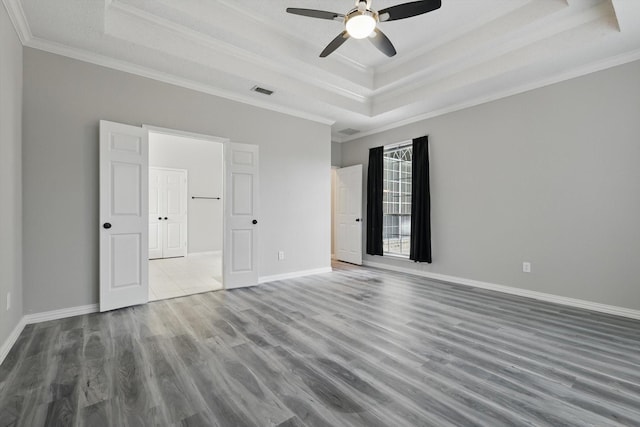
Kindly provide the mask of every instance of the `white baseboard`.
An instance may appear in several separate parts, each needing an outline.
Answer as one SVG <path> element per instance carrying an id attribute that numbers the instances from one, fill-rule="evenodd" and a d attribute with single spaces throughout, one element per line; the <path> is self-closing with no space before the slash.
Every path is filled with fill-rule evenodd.
<path id="1" fill-rule="evenodd" d="M 331 267 L 322 267 L 324 268 L 313 269 L 275 275 L 259 277 L 258 283 L 265 283 L 280 280 L 295 278 L 312 275 L 326 273 L 333 271 Z"/>
<path id="2" fill-rule="evenodd" d="M 393 265 L 364 261 L 363 265 L 370 267 L 378 268 L 405 273 L 441 281 L 463 285 L 531 298 L 538 300 L 614 315 L 635 319 L 640 319 L 640 311 L 632 309 L 604 304 L 529 290 L 522 289 L 464 278 L 417 270 Z M 0 365 L 2 363 L 13 346 L 26 325 L 36 323 L 98 312 L 100 310 L 97 303 L 88 305 L 25 315 L 21 319 L 11 333 L 0 347 Z M 331 266 L 317 269 L 306 270 L 282 274 L 259 277 L 259 283 L 263 283 L 331 272 Z"/>
<path id="3" fill-rule="evenodd" d="M 0 347 L 0 364 L 1 364 L 17 340 L 26 325 L 70 317 L 98 312 L 99 308 L 98 304 L 87 305 L 74 307 L 38 313 L 28 314 L 23 316 L 9 336 Z M 264 283 L 274 281 L 330 272 L 332 271 L 331 267 L 325 267 L 316 269 L 306 270 L 276 275 L 259 277 L 259 283 Z"/>
<path id="4" fill-rule="evenodd" d="M 90 304 L 88 305 L 80 306 L 32 314 L 28 314 L 24 316 L 26 324 L 38 323 L 46 321 L 55 320 L 70 317 L 98 312 L 99 310 L 98 304 Z"/>
<path id="5" fill-rule="evenodd" d="M 0 365 L 2 363 L 17 340 L 26 325 L 25 317 L 23 316 L 14 328 L 0 348 Z"/>
<path id="6" fill-rule="evenodd" d="M 211 251 L 195 252 L 191 252 L 186 255 L 188 256 L 197 256 L 216 255 L 222 255 L 222 250 L 219 250 L 215 251 Z"/>
<path id="7" fill-rule="evenodd" d="M 532 298 L 538 300 L 555 303 L 567 306 L 585 309 L 603 313 L 635 319 L 640 319 L 640 311 L 623 307 L 609 305 L 551 294 L 523 289 L 464 278 L 417 270 L 387 264 L 365 261 L 362 265 L 383 269 L 405 273 L 442 281 L 495 291 L 520 296 Z"/>
<path id="8" fill-rule="evenodd" d="M 0 365 L 2 363 L 22 332 L 25 326 L 29 324 L 37 323 L 70 317 L 98 312 L 98 304 L 91 304 L 89 305 L 81 306 L 38 313 L 24 315 L 7 338 L 0 348 Z"/>

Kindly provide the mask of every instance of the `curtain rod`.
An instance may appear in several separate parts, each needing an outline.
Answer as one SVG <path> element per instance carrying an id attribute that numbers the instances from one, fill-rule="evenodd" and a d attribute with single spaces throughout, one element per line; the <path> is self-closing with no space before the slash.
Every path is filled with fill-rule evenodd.
<path id="1" fill-rule="evenodd" d="M 402 147 L 406 145 L 410 145 L 412 142 L 412 140 L 408 140 L 400 142 L 386 145 L 382 146 L 386 149 L 384 150 L 391 150 L 396 149 Z"/>

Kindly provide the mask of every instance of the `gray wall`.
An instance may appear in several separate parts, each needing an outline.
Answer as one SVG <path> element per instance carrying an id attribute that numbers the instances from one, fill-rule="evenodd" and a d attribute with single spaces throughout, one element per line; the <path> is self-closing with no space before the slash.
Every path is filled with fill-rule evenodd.
<path id="1" fill-rule="evenodd" d="M 4 342 L 23 316 L 22 289 L 22 180 L 21 176 L 22 116 L 22 46 L 4 7 L 0 2 L 0 199 L 1 203 L 0 214 L 0 346 Z M 11 292 L 12 306 L 10 310 L 6 311 L 6 297 Z"/>
<path id="2" fill-rule="evenodd" d="M 223 143 L 218 143 L 150 132 L 149 141 L 149 166 L 183 169 L 188 170 L 188 226 L 188 253 L 222 251 L 223 235 L 223 206 L 220 200 L 192 199 L 191 195 L 214 197 L 220 197 L 223 193 Z"/>
<path id="3" fill-rule="evenodd" d="M 331 214 L 331 251 L 332 255 L 335 254 L 335 223 L 334 208 L 333 204 L 335 200 L 335 173 L 336 172 L 332 171 L 331 176 L 331 201 L 332 205 Z M 335 168 L 341 167 L 342 163 L 342 148 L 340 143 L 332 142 L 331 145 L 331 166 Z"/>
<path id="4" fill-rule="evenodd" d="M 341 149 L 342 151 L 341 145 L 340 143 L 332 142 L 331 145 L 331 166 L 334 166 L 341 167 L 342 163 L 342 154 Z"/>
<path id="5" fill-rule="evenodd" d="M 387 257 L 364 256 L 366 261 L 383 262 L 432 272 L 635 309 L 640 308 L 640 102 L 640 61 L 384 132 L 342 144 L 342 165 L 364 164 L 366 169 L 369 148 L 401 141 L 428 134 L 430 138 L 433 246 L 434 260 L 432 265 L 392 260 Z M 532 261 L 532 274 L 522 273 L 522 261 Z"/>
<path id="6" fill-rule="evenodd" d="M 257 108 L 121 72 L 25 47 L 24 52 L 24 277 L 24 296 L 25 312 L 30 313 L 96 303 L 98 298 L 98 121 L 102 119 L 136 125 L 145 124 L 228 138 L 233 141 L 256 144 L 260 146 L 260 219 L 259 267 L 261 277 L 330 266 L 330 127 L 309 121 Z M 285 251 L 286 260 L 277 261 L 277 250 Z"/>

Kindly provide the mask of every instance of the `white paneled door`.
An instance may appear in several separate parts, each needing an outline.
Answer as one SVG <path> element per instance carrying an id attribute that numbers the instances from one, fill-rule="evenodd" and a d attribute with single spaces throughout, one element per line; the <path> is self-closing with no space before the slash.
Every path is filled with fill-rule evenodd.
<path id="1" fill-rule="evenodd" d="M 226 289 L 256 285 L 258 281 L 258 230 L 259 226 L 258 205 L 258 145 L 231 143 L 225 144 L 225 215 L 224 264 L 224 283 Z"/>
<path id="2" fill-rule="evenodd" d="M 356 165 L 336 170 L 335 218 L 336 222 L 335 249 L 337 259 L 343 261 L 359 265 L 362 264 L 362 172 L 362 165 Z"/>
<path id="3" fill-rule="evenodd" d="M 149 259 L 187 256 L 187 170 L 149 167 Z"/>
<path id="4" fill-rule="evenodd" d="M 100 312 L 148 302 L 149 293 L 148 284 L 148 205 L 148 132 L 142 128 L 105 121 L 100 121 L 100 139 L 99 143 L 100 163 L 100 284 Z"/>

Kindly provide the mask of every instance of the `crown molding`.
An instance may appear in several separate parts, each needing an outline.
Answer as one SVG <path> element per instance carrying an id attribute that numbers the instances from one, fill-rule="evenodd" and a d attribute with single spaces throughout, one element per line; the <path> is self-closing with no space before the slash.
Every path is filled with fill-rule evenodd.
<path id="1" fill-rule="evenodd" d="M 297 33 L 284 30 L 282 26 L 278 25 L 274 25 L 274 23 L 257 14 L 250 12 L 243 8 L 238 6 L 235 2 L 227 0 L 217 0 L 218 3 L 223 5 L 228 8 L 248 17 L 254 21 L 268 27 L 273 31 L 287 38 L 293 38 L 306 45 L 311 49 L 315 49 L 318 47 L 312 45 L 304 38 Z M 367 74 L 372 73 L 367 66 L 339 52 L 334 52 L 331 56 L 332 60 L 338 61 L 360 72 Z"/>
<path id="2" fill-rule="evenodd" d="M 33 37 L 25 46 L 89 63 L 151 79 L 207 94 L 216 96 L 237 102 L 307 120 L 331 126 L 335 123 L 335 120 L 327 117 L 304 112 L 294 109 L 258 100 L 187 79 L 181 78 L 172 74 L 162 72 L 125 61 L 119 60 L 92 52 Z"/>
<path id="3" fill-rule="evenodd" d="M 21 3 L 20 0 L 2 0 L 2 1 L 8 13 L 9 17 L 20 40 L 23 45 L 29 42 L 32 38 L 32 34 Z"/>
<path id="4" fill-rule="evenodd" d="M 104 0 L 104 7 L 126 13 L 120 16 L 126 25 L 128 16 L 167 31 L 164 37 L 171 38 L 174 33 L 184 37 L 185 43 L 198 43 L 200 49 L 207 48 L 223 53 L 233 65 L 230 76 L 241 67 L 258 67 L 277 82 L 297 88 L 306 84 L 310 90 L 296 93 L 316 102 L 307 108 L 299 101 L 281 105 L 276 98 L 257 98 L 251 93 L 218 87 L 214 81 L 205 82 L 189 77 L 181 77 L 178 70 L 160 71 L 150 66 L 139 65 L 131 60 L 121 60 L 83 48 L 72 47 L 61 43 L 42 39 L 32 34 L 21 0 L 1 0 L 23 45 L 29 47 L 155 80 L 249 105 L 331 126 L 338 122 L 345 127 L 354 127 L 363 131 L 351 136 L 337 134 L 337 128 L 331 133 L 335 142 L 347 142 L 467 108 L 472 107 L 640 59 L 640 49 L 630 51 L 552 74 L 538 80 L 487 93 L 449 105 L 441 103 L 439 109 L 432 109 L 420 100 L 411 96 L 411 91 L 403 84 L 407 93 L 396 93 L 398 89 L 365 91 L 367 84 L 350 86 L 351 79 L 338 80 L 329 78 L 327 83 L 323 81 L 322 73 L 335 77 L 332 70 L 324 70 L 307 75 L 299 69 L 296 73 L 289 73 L 286 65 L 273 60 L 264 63 L 260 54 L 245 45 L 245 49 L 234 49 L 228 40 L 220 40 L 163 17 L 138 8 L 126 1 Z M 623 12 L 607 3 L 583 9 L 579 8 L 575 16 L 563 14 L 555 18 L 555 21 L 569 21 L 576 25 L 584 21 L 589 22 L 603 16 L 611 16 L 613 25 L 619 33 L 620 22 L 614 23 L 612 19 Z M 363 105 L 363 101 L 383 100 L 398 97 L 397 101 L 387 103 L 384 111 L 373 109 L 373 104 Z M 248 18 L 268 29 L 275 24 L 264 17 L 253 14 Z M 369 76 L 373 76 L 390 70 L 390 65 L 367 71 Z M 216 0 L 229 9 L 241 10 L 230 0 Z M 522 38 L 516 38 L 504 46 L 515 51 Z M 421 82 L 432 69 L 423 66 L 416 76 L 421 76 Z M 312 64 L 303 58 L 295 58 L 288 62 L 294 64 Z M 556 0 L 561 11 L 569 5 L 568 0 Z M 529 30 L 534 34 L 550 30 L 545 26 Z M 233 84 L 247 80 L 247 74 L 235 76 L 240 80 L 233 80 Z M 640 12 L 636 4 L 629 16 L 635 16 Z M 275 26 L 281 36 L 288 33 L 285 29 Z M 430 51 L 441 40 L 423 48 Z M 483 81 L 476 81 L 468 84 L 481 85 Z M 344 125 L 350 120 L 360 123 Z M 157 0 L 170 5 L 170 0 Z M 126 40 L 127 33 L 121 33 L 122 38 Z M 346 90 L 340 88 L 344 82 Z M 532 4 L 536 0 L 527 0 Z M 34 26 L 35 32 L 40 27 Z"/>
<path id="5" fill-rule="evenodd" d="M 638 49 L 595 62 L 566 72 L 557 74 L 551 77 L 499 92 L 495 92 L 489 95 L 480 97 L 461 103 L 456 104 L 437 110 L 430 111 L 401 121 L 394 121 L 393 123 L 356 134 L 342 138 L 336 142 L 344 143 L 408 125 L 425 120 L 468 108 L 516 95 L 536 89 L 562 82 L 635 61 L 640 60 L 640 49 Z"/>
<path id="6" fill-rule="evenodd" d="M 542 25 L 536 21 L 517 28 L 512 27 L 506 32 L 493 34 L 489 37 L 483 36 L 484 27 L 480 29 L 480 33 L 470 41 L 465 42 L 465 46 L 474 53 L 462 54 L 456 46 L 458 42 L 438 44 L 437 49 L 414 56 L 410 62 L 404 62 L 405 70 L 401 70 L 397 67 L 376 75 L 374 95 L 376 102 L 402 97 L 403 93 L 412 92 L 421 87 L 440 81 L 447 76 L 477 68 L 490 61 L 508 57 L 568 31 L 586 26 L 599 20 L 607 25 L 612 16 L 612 10 L 604 3 L 599 5 L 583 9 L 575 13 L 552 17 Z M 603 29 L 593 29 L 589 35 L 589 41 L 597 34 Z M 430 63 L 430 54 L 435 54 L 439 59 Z M 538 55 L 533 55 L 529 58 L 535 62 Z M 470 38 L 474 33 L 468 33 L 465 37 Z"/>
<path id="7" fill-rule="evenodd" d="M 373 90 L 373 75 L 363 67 L 352 67 L 359 75 L 347 78 L 323 68 L 318 68 L 306 61 L 296 59 L 296 61 L 304 67 L 291 67 L 277 60 L 243 49 L 224 41 L 218 40 L 206 34 L 125 3 L 114 1 L 108 6 L 111 11 L 122 13 L 172 32 L 186 39 L 249 64 L 253 67 L 262 68 L 296 79 L 304 83 L 363 104 L 369 102 L 369 97 L 363 94 Z M 271 25 L 263 19 L 259 19 L 250 15 L 249 17 L 284 38 L 292 38 L 289 34 Z M 320 70 L 325 76 L 315 76 L 309 72 L 312 68 Z M 223 2 L 222 3 L 236 12 L 242 11 L 236 7 L 229 6 Z M 351 88 L 337 82 L 347 82 Z M 369 85 L 362 83 L 371 80 Z M 369 80 L 361 78 L 368 75 Z"/>
<path id="8" fill-rule="evenodd" d="M 471 32 L 480 30 L 488 22 L 492 22 L 506 13 L 511 13 L 537 0 L 527 0 L 524 4 L 515 2 L 506 6 L 506 9 L 502 9 L 500 13 L 490 12 L 491 17 L 487 19 L 477 19 L 467 22 L 463 25 L 458 25 L 449 29 L 446 33 L 435 39 L 426 41 L 419 47 L 411 51 L 398 56 L 396 60 L 379 66 L 375 68 L 376 77 L 384 74 L 391 73 L 407 66 L 407 64 L 422 58 L 427 58 L 436 50 L 456 42 L 458 40 Z"/>

